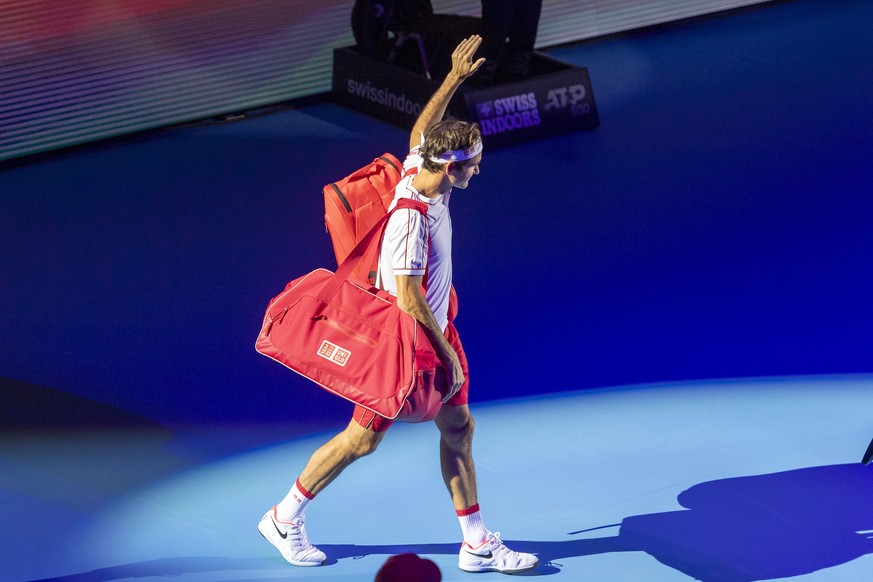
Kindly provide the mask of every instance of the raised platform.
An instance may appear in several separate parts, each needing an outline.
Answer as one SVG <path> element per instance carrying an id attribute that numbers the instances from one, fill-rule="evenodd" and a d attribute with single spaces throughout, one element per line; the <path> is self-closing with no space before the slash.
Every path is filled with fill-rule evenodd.
<path id="1" fill-rule="evenodd" d="M 458 118 L 478 122 L 481 126 L 485 144 L 490 147 L 508 145 L 570 131 L 594 129 L 600 125 L 587 68 L 573 66 L 537 52 L 533 55 L 530 77 L 521 81 L 480 88 L 465 84 L 449 105 L 448 113 Z M 362 55 L 352 47 L 335 49 L 332 90 L 338 103 L 405 128 L 411 128 L 422 109 L 441 82 L 387 62 Z"/>

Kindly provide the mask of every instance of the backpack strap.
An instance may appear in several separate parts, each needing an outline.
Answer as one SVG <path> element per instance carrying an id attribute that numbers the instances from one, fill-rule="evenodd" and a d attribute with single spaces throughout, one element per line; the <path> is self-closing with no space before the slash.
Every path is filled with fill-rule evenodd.
<path id="1" fill-rule="evenodd" d="M 378 157 L 373 161 L 380 160 L 385 162 L 386 164 L 391 166 L 394 170 L 398 172 L 399 175 L 403 175 L 404 172 L 402 167 L 398 167 L 388 156 L 387 154 L 382 154 L 384 155 Z"/>

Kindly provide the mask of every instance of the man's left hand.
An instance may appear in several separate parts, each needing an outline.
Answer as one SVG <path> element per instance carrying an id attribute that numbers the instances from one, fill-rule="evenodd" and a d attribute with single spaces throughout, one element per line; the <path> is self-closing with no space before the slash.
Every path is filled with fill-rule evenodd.
<path id="1" fill-rule="evenodd" d="M 475 35 L 463 40 L 455 49 L 452 55 L 452 70 L 450 74 L 453 75 L 462 81 L 477 71 L 485 62 L 485 58 L 480 58 L 474 62 L 472 57 L 478 49 L 482 42 L 482 37 L 478 35 Z"/>

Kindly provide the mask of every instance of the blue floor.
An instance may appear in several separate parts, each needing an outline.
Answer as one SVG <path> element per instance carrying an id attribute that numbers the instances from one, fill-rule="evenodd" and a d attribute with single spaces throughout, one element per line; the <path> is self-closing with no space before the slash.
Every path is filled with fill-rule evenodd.
<path id="1" fill-rule="evenodd" d="M 796 377 L 629 386 L 494 402 L 478 407 L 476 452 L 482 509 L 486 524 L 518 549 L 537 553 L 542 563 L 533 573 L 569 580 L 628 581 L 747 581 L 789 579 L 838 582 L 869 581 L 873 558 L 873 469 L 858 462 L 870 435 L 869 410 L 873 404 L 873 375 L 832 377 Z M 470 579 L 456 567 L 459 529 L 438 471 L 436 430 L 433 426 L 399 425 L 392 428 L 378 452 L 355 465 L 311 504 L 307 512 L 309 536 L 328 554 L 328 565 L 319 569 L 289 567 L 255 529 L 261 514 L 285 493 L 297 470 L 329 432 L 251 449 L 224 458 L 193 462 L 222 427 L 199 427 L 163 444 L 147 431 L 26 435 L 3 440 L 4 470 L 54 484 L 36 483 L 36 495 L 2 489 L 21 521 L 3 521 L 6 580 L 32 580 L 53 576 L 65 581 L 142 580 L 368 580 L 389 555 L 413 551 L 437 562 L 446 581 Z M 133 447 L 137 462 L 160 467 L 186 459 L 188 463 L 159 479 L 111 495 L 88 481 L 97 473 L 108 489 L 129 470 L 120 450 Z M 256 438 L 260 427 L 253 427 L 232 429 L 241 440 Z M 90 454 L 88 476 L 69 473 Z M 49 550 L 45 545 L 45 530 L 56 532 Z"/>
<path id="2" fill-rule="evenodd" d="M 487 152 L 471 188 L 453 197 L 456 284 L 462 305 L 458 324 L 471 365 L 477 455 L 486 523 L 544 560 L 537 574 L 576 580 L 702 580 L 707 582 L 791 579 L 839 581 L 869 579 L 873 522 L 870 472 L 858 462 L 873 433 L 869 415 L 873 366 L 873 252 L 873 106 L 873 3 L 861 0 L 793 0 L 739 13 L 548 51 L 554 56 L 590 69 L 601 127 Z M 265 304 L 290 279 L 334 260 L 322 221 L 321 187 L 386 150 L 403 154 L 407 132 L 330 104 L 318 104 L 220 125 L 180 128 L 79 148 L 0 172 L 0 501 L 3 511 L 0 579 L 106 580 L 175 577 L 188 580 L 367 579 L 389 553 L 411 549 L 435 559 L 447 580 L 466 578 L 452 564 L 459 529 L 439 479 L 433 426 L 395 426 L 377 455 L 352 468 L 312 505 L 310 534 L 331 556 L 330 566 L 313 571 L 288 568 L 253 528 L 262 512 L 286 492 L 311 449 L 348 419 L 348 406 L 253 352 Z M 43 525 L 63 535 L 46 544 Z"/>

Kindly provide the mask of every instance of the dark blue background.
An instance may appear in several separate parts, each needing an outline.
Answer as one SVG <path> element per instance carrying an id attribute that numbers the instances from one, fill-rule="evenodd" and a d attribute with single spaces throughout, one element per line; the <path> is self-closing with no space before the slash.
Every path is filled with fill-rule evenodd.
<path id="1" fill-rule="evenodd" d="M 551 55 L 589 69 L 602 125 L 597 129 L 486 152 L 479 177 L 453 197 L 456 283 L 462 304 L 458 325 L 471 361 L 474 401 L 600 386 L 698 378 L 873 371 L 871 296 L 873 192 L 873 37 L 869 33 L 873 4 L 862 0 L 797 1 L 550 51 Z M 93 146 L 6 169 L 0 176 L 0 376 L 110 404 L 162 423 L 342 419 L 350 407 L 253 351 L 265 304 L 287 281 L 317 266 L 332 266 L 333 257 L 322 219 L 321 187 L 387 150 L 402 156 L 408 140 L 404 131 L 327 103 L 223 125 L 176 129 Z"/>

